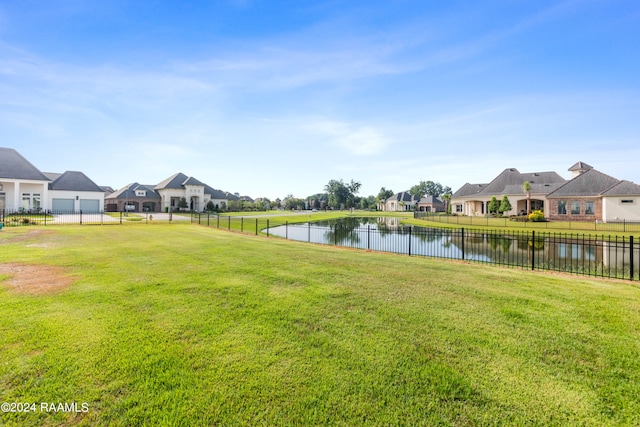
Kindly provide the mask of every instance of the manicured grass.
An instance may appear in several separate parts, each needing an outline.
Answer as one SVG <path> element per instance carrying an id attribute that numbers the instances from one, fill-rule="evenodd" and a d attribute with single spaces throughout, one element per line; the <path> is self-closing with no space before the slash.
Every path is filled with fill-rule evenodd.
<path id="1" fill-rule="evenodd" d="M 19 293 L 0 275 L 0 402 L 88 402 L 89 413 L 0 413 L 0 425 L 185 425 L 640 425 L 640 290 L 634 283 L 525 272 L 480 265 L 347 250 L 239 234 L 190 225 L 155 224 L 124 227 L 76 226 L 54 227 L 35 233 L 33 226 L 0 231 L 0 263 L 43 264 L 65 267 L 78 281 L 59 293 L 31 295 Z"/>

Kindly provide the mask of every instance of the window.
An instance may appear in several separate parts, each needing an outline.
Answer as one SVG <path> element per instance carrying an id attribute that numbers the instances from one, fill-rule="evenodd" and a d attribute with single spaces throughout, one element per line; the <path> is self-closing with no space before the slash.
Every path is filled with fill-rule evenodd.
<path id="1" fill-rule="evenodd" d="M 594 215 L 595 213 L 595 203 L 592 201 L 587 201 L 585 204 L 585 214 L 588 215 Z"/>
<path id="2" fill-rule="evenodd" d="M 143 197 L 147 196 L 146 195 L 146 191 L 142 190 L 136 190 L 136 196 Z"/>
<path id="3" fill-rule="evenodd" d="M 34 192 L 32 200 L 32 205 L 34 209 L 40 209 L 41 207 L 41 199 L 40 194 Z"/>
<path id="4" fill-rule="evenodd" d="M 574 215 L 580 215 L 581 211 L 581 205 L 580 201 L 572 201 L 571 204 L 571 214 Z"/>
<path id="5" fill-rule="evenodd" d="M 634 204 L 635 202 L 635 200 L 633 199 L 623 199 L 619 202 L 622 204 Z"/>
<path id="6" fill-rule="evenodd" d="M 30 193 L 23 193 L 22 195 L 22 199 L 21 208 L 24 209 L 30 209 L 31 207 L 31 197 Z"/>
<path id="7" fill-rule="evenodd" d="M 455 207 L 455 212 L 458 213 L 462 213 L 463 211 L 462 205 L 460 204 L 456 204 Z"/>
<path id="8" fill-rule="evenodd" d="M 558 214 L 561 215 L 565 215 L 567 214 L 566 205 L 566 201 L 558 201 Z"/>

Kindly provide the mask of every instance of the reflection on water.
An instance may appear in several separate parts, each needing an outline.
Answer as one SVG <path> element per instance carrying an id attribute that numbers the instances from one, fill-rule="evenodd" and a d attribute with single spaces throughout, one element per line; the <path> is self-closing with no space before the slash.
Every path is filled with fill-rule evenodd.
<path id="1" fill-rule="evenodd" d="M 632 252 L 628 239 L 614 237 L 606 240 L 553 233 L 536 233 L 534 238 L 531 233 L 523 232 L 485 231 L 478 232 L 446 229 L 400 226 L 400 218 L 380 217 L 346 218 L 335 220 L 275 227 L 269 230 L 270 234 L 294 240 L 387 252 L 434 257 L 459 259 L 516 266 L 619 277 L 629 277 L 632 258 L 634 274 L 639 273 L 640 251 L 636 243 Z"/>

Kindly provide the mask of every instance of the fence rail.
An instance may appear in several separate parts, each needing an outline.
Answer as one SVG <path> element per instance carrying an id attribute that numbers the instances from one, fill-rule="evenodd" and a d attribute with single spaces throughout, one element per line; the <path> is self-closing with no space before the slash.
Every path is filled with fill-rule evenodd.
<path id="1" fill-rule="evenodd" d="M 607 222 L 591 221 L 554 221 L 536 222 L 526 221 L 526 217 L 522 216 L 518 217 L 467 216 L 461 215 L 452 215 L 438 214 L 427 212 L 414 212 L 414 218 L 419 219 L 446 224 L 451 224 L 469 226 L 479 226 L 499 228 L 500 227 L 520 228 L 539 230 L 565 229 L 580 231 L 611 232 L 640 232 L 640 221 L 620 220 Z"/>
<path id="2" fill-rule="evenodd" d="M 135 213 L 119 212 L 72 211 L 50 210 L 43 211 L 15 210 L 2 209 L 0 212 L 0 223 L 5 227 L 28 226 L 72 225 L 120 225 L 128 223 L 150 223 L 153 221 L 165 221 L 188 220 L 191 217 L 172 213 Z"/>

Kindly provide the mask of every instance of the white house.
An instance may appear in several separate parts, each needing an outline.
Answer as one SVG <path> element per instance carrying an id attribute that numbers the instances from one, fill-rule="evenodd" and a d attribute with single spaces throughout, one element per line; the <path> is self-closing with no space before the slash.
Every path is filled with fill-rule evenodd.
<path id="1" fill-rule="evenodd" d="M 419 201 L 418 197 L 412 195 L 405 191 L 405 192 L 396 193 L 396 194 L 388 198 L 379 204 L 378 208 L 383 211 L 413 211 L 416 205 Z"/>
<path id="2" fill-rule="evenodd" d="M 15 210 L 53 210 L 76 211 L 82 210 L 91 211 L 101 211 L 104 207 L 104 190 L 99 187 L 85 175 L 81 172 L 69 171 L 62 174 L 44 174 L 15 150 L 10 148 L 0 147 L 0 209 Z"/>

